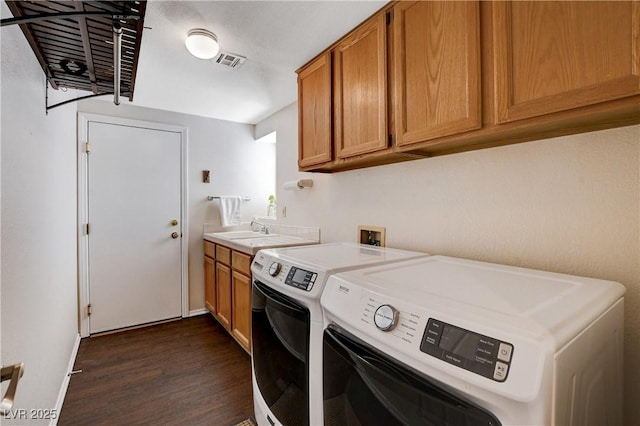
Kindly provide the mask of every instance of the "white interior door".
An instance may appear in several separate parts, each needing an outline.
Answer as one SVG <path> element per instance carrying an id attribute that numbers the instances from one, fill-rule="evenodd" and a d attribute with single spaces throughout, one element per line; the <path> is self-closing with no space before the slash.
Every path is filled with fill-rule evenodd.
<path id="1" fill-rule="evenodd" d="M 182 262 L 181 247 L 182 237 L 181 198 L 181 134 L 175 132 L 107 123 L 89 121 L 87 130 L 90 152 L 87 157 L 88 266 L 89 298 L 92 313 L 89 317 L 90 334 L 182 316 Z"/>

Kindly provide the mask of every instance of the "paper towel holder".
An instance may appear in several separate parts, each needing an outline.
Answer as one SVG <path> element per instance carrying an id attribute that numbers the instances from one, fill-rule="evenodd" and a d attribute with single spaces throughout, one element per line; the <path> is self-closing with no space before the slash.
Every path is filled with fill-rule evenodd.
<path id="1" fill-rule="evenodd" d="M 289 181 L 284 183 L 283 188 L 283 189 L 287 190 L 298 189 L 309 188 L 313 187 L 313 179 L 300 179 L 296 181 Z"/>

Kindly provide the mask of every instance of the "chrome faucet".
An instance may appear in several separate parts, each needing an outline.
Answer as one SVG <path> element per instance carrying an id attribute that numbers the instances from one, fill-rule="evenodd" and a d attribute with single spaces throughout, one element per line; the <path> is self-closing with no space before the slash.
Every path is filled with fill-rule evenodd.
<path id="1" fill-rule="evenodd" d="M 253 231 L 255 225 L 259 226 L 258 232 L 261 232 L 265 234 L 269 234 L 269 230 L 268 226 L 262 223 L 255 221 L 251 221 L 250 226 Z"/>

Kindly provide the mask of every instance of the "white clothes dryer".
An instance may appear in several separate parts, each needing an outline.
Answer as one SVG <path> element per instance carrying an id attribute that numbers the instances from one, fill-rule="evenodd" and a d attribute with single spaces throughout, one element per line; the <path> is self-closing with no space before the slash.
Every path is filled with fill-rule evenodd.
<path id="1" fill-rule="evenodd" d="M 331 274 L 363 267 L 384 264 L 428 256 L 421 253 L 350 243 L 330 243 L 300 247 L 261 250 L 256 255 L 252 264 L 253 284 L 252 307 L 252 374 L 255 416 L 259 425 L 269 426 L 276 425 L 322 425 L 322 341 L 323 321 L 320 299 L 325 284 Z"/>

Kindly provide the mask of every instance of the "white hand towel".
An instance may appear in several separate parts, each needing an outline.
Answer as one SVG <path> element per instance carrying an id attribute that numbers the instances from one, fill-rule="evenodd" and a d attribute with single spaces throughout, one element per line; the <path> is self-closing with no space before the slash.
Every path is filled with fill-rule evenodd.
<path id="1" fill-rule="evenodd" d="M 227 227 L 233 225 L 239 225 L 241 222 L 240 213 L 240 209 L 242 200 L 242 196 L 220 196 L 220 209 L 221 223 L 222 227 Z"/>

